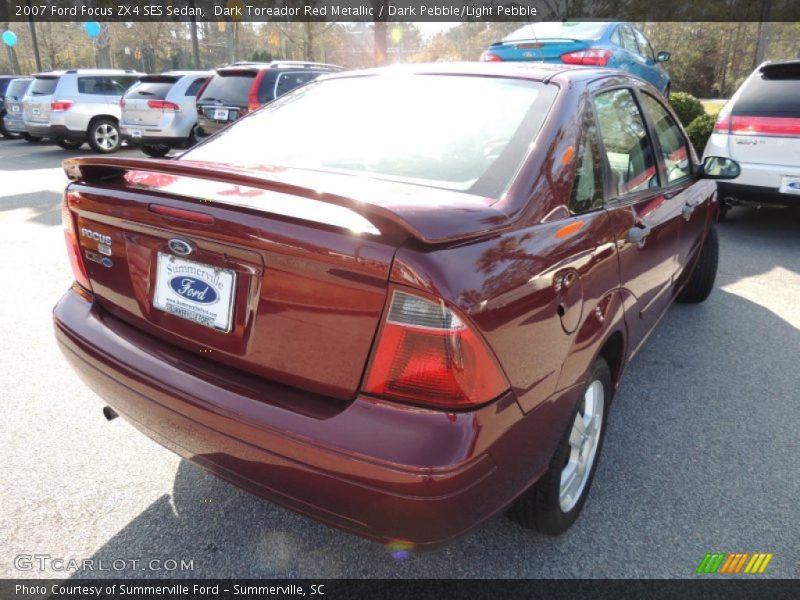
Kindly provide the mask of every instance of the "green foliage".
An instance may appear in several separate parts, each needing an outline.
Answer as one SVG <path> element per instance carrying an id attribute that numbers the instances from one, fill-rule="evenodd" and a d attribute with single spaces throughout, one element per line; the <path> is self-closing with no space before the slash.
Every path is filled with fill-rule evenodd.
<path id="1" fill-rule="evenodd" d="M 688 127 L 696 118 L 706 114 L 701 102 L 691 94 L 683 92 L 670 93 L 670 102 L 672 106 L 684 127 Z"/>
<path id="2" fill-rule="evenodd" d="M 687 133 L 698 154 L 702 154 L 714 127 L 715 119 L 711 116 L 704 114 L 695 118 L 686 128 Z"/>
<path id="3" fill-rule="evenodd" d="M 252 53 L 250 60 L 254 62 L 263 62 L 268 63 L 273 60 L 273 56 L 271 52 L 264 50 L 260 50 Z"/>

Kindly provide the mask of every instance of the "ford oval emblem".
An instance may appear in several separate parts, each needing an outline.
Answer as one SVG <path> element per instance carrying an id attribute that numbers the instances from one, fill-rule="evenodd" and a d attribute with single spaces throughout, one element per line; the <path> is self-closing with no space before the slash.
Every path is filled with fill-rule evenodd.
<path id="1" fill-rule="evenodd" d="M 186 256 L 192 253 L 193 249 L 190 243 L 180 239 L 175 238 L 168 241 L 168 246 L 173 253 L 183 256 Z"/>
<path id="2" fill-rule="evenodd" d="M 169 286 L 178 294 L 184 298 L 191 301 L 202 304 L 210 304 L 215 303 L 218 299 L 218 294 L 209 284 L 197 278 L 185 275 L 181 275 L 172 278 L 169 282 Z"/>

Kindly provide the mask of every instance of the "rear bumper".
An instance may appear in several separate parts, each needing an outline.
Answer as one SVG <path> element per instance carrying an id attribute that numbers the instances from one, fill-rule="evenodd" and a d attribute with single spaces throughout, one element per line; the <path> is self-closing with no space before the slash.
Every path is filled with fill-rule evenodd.
<path id="1" fill-rule="evenodd" d="M 172 148 L 180 148 L 185 147 L 188 141 L 188 138 L 173 137 L 168 137 L 153 135 L 143 135 L 140 137 L 133 137 L 123 129 L 121 134 L 122 140 L 136 146 L 145 144 L 150 145 L 166 145 Z"/>
<path id="2" fill-rule="evenodd" d="M 135 145 L 148 144 L 163 144 L 172 147 L 183 147 L 187 144 L 191 127 L 187 130 L 185 134 L 176 126 L 165 127 L 159 126 L 147 126 L 136 124 L 132 124 L 122 121 L 120 124 L 120 133 L 123 140 Z M 134 137 L 131 131 L 136 129 L 140 134 Z"/>
<path id="3" fill-rule="evenodd" d="M 410 540 L 417 548 L 433 547 L 452 540 L 500 511 L 543 473 L 562 427 L 554 424 L 554 406 L 574 406 L 576 393 L 565 394 L 563 401 L 547 403 L 548 409 L 523 415 L 512 393 L 476 411 L 456 414 L 391 404 L 363 396 L 327 415 L 312 416 L 287 408 L 281 393 L 298 396 L 298 391 L 277 387 L 256 399 L 231 386 L 221 386 L 193 364 L 206 359 L 181 357 L 181 352 L 128 326 L 70 290 L 54 308 L 55 335 L 65 356 L 87 384 L 130 422 L 161 444 L 220 477 L 263 498 L 349 532 L 385 542 L 395 539 Z"/>
<path id="4" fill-rule="evenodd" d="M 25 130 L 31 135 L 37 137 L 48 138 L 58 140 L 66 140 L 85 141 L 87 137 L 86 131 L 79 131 L 71 130 L 63 125 L 37 124 L 29 122 L 25 122 Z"/>
<path id="5" fill-rule="evenodd" d="M 724 202 L 732 200 L 748 203 L 790 206 L 800 206 L 800 194 L 793 194 L 781 193 L 778 188 L 750 185 L 746 185 L 722 181 L 718 181 L 718 197 Z"/>
<path id="6" fill-rule="evenodd" d="M 20 118 L 13 117 L 11 113 L 7 113 L 3 119 L 3 124 L 6 130 L 12 133 L 24 133 L 27 131 L 25 127 L 24 121 Z"/>

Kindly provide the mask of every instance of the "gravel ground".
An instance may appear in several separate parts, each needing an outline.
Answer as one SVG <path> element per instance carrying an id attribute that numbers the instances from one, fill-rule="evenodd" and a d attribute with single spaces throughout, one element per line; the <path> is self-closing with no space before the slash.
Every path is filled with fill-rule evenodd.
<path id="1" fill-rule="evenodd" d="M 674 306 L 630 366 L 612 410 L 603 456 L 585 512 L 570 532 L 555 540 L 527 532 L 500 516 L 447 548 L 397 561 L 379 544 L 345 534 L 260 500 L 201 471 L 152 442 L 120 419 L 108 424 L 101 414 L 102 402 L 78 380 L 62 358 L 53 339 L 49 311 L 71 282 L 60 223 L 59 202 L 65 179 L 58 165 L 70 153 L 53 146 L 6 140 L 0 141 L 0 271 L 3 283 L 0 307 L 3 352 L 0 356 L 0 393 L 5 409 L 0 428 L 2 526 L 0 530 L 0 577 L 120 576 L 143 577 L 691 577 L 705 552 L 774 552 L 767 577 L 800 577 L 800 484 L 798 434 L 800 427 L 800 210 L 736 209 L 720 227 L 721 261 L 717 289 L 703 306 Z M 23 570 L 17 556 L 33 554 L 126 565 L 121 570 L 65 572 L 48 567 Z M 191 569 L 173 571 L 142 566 L 151 560 L 193 561 Z"/>

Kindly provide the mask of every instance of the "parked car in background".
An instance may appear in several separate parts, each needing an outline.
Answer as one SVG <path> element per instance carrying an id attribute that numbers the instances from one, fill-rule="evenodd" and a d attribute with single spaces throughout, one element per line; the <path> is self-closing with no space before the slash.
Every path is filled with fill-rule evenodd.
<path id="1" fill-rule="evenodd" d="M 198 133 L 202 136 L 207 136 L 216 132 L 246 114 L 325 73 L 330 73 L 344 70 L 340 66 L 322 63 L 295 61 L 274 61 L 269 63 L 240 62 L 217 70 L 201 91 L 197 101 L 198 123 Z"/>
<path id="2" fill-rule="evenodd" d="M 713 131 L 707 143 L 704 154 L 729 157 L 741 164 L 741 174 L 735 180 L 719 182 L 719 194 L 722 201 L 722 216 L 736 203 L 800 206 L 800 59 L 763 63 L 747 78 L 718 115 Z"/>
<path id="3" fill-rule="evenodd" d="M 627 364 L 674 300 L 700 303 L 711 293 L 717 268 L 716 185 L 709 177 L 735 176 L 736 162 L 712 157 L 700 165 L 678 119 L 655 87 L 617 70 L 473 63 L 409 66 L 332 75 L 301 87 L 172 160 L 92 157 L 67 159 L 63 219 L 75 282 L 53 310 L 56 337 L 71 366 L 109 403 L 107 418 L 122 414 L 146 433 L 210 471 L 265 498 L 348 531 L 387 542 L 401 539 L 422 548 L 445 544 L 509 506 L 511 518 L 551 535 L 566 531 L 582 510 L 600 454 L 610 404 Z"/>
<path id="4" fill-rule="evenodd" d="M 192 146 L 196 141 L 197 112 L 196 107 L 197 94 L 212 72 L 206 71 L 172 71 L 160 74 L 144 76 L 128 90 L 120 102 L 121 110 L 120 130 L 124 140 L 141 148 L 144 153 L 153 157 L 165 156 L 172 148 L 184 148 Z"/>
<path id="5" fill-rule="evenodd" d="M 6 138 L 17 139 L 23 136 L 26 132 L 22 115 L 22 99 L 32 79 L 16 77 L 5 82 L 0 79 L 0 89 L 4 95 L 0 102 L 0 134 Z"/>
<path id="6" fill-rule="evenodd" d="M 621 69 L 648 81 L 668 98 L 670 90 L 670 76 L 661 63 L 669 61 L 671 54 L 662 50 L 656 54 L 647 38 L 634 24 L 626 22 L 538 22 L 524 25 L 510 34 L 500 42 L 493 43 L 481 56 L 481 60 L 490 62 L 509 61 L 536 61 Z"/>
<path id="7" fill-rule="evenodd" d="M 119 101 L 130 86 L 144 74 L 128 70 L 100 69 L 74 69 L 36 74 L 23 100 L 23 111 L 25 126 L 29 134 L 37 138 L 49 138 L 65 149 L 76 149 L 86 142 L 98 153 L 112 153 L 118 150 L 122 141 L 119 126 L 121 112 Z"/>

